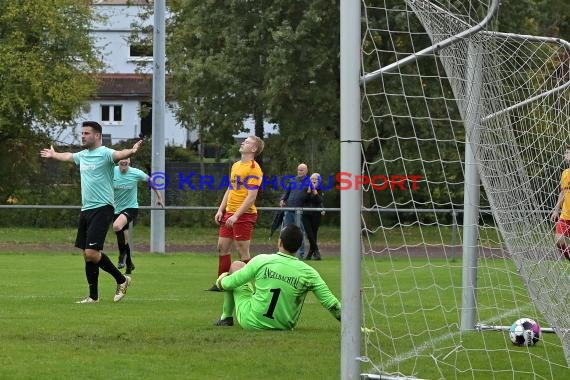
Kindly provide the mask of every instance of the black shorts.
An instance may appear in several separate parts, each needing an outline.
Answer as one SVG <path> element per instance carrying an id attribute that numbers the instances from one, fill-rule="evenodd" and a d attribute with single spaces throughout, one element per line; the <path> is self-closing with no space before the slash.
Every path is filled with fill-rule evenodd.
<path id="1" fill-rule="evenodd" d="M 127 219 L 127 224 L 123 227 L 121 231 L 124 231 L 129 229 L 129 227 L 130 223 L 134 221 L 138 215 L 138 209 L 136 208 L 129 208 L 125 209 L 119 213 L 114 215 L 113 221 L 115 221 L 121 214 L 125 216 Z"/>
<path id="2" fill-rule="evenodd" d="M 75 243 L 75 247 L 79 248 L 83 250 L 87 249 L 102 250 L 103 248 L 107 232 L 112 221 L 114 210 L 113 206 L 108 205 L 102 207 L 81 211 L 79 219 L 79 224 Z"/>

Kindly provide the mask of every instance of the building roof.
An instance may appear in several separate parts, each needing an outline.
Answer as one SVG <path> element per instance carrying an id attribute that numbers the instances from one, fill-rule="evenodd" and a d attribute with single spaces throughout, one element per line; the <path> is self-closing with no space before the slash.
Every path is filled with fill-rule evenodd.
<path id="1" fill-rule="evenodd" d="M 111 98 L 116 99 L 150 99 L 152 96 L 152 75 L 144 74 L 100 74 L 99 76 L 100 82 L 99 87 L 94 97 L 96 99 L 107 99 Z"/>
<path id="2" fill-rule="evenodd" d="M 153 3 L 153 1 L 151 0 L 92 0 L 93 5 L 148 5 Z"/>

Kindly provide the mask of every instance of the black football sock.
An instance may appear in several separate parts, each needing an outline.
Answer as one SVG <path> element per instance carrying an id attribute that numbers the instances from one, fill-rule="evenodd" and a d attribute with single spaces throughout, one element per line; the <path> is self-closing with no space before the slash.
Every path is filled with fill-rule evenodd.
<path id="1" fill-rule="evenodd" d="M 97 265 L 99 265 L 97 266 L 113 276 L 118 284 L 123 284 L 126 280 L 126 279 L 122 273 L 115 267 L 107 255 L 102 252 L 101 253 L 101 259 Z"/>
<path id="2" fill-rule="evenodd" d="M 126 247 L 128 247 L 128 244 L 123 243 L 119 242 L 118 244 L 119 252 L 119 261 L 123 261 L 125 256 L 126 251 Z"/>
<path id="3" fill-rule="evenodd" d="M 117 232 L 116 232 L 118 248 L 119 250 L 119 262 L 124 262 L 125 248 L 126 244 L 124 231 L 119 231 Z"/>
<path id="4" fill-rule="evenodd" d="M 89 288 L 89 297 L 95 300 L 98 300 L 98 286 L 99 268 L 97 264 L 92 262 L 85 262 L 85 271 L 88 284 Z"/>
<path id="5" fill-rule="evenodd" d="M 126 265 L 128 266 L 132 266 L 132 262 L 130 246 L 127 242 L 124 246 L 124 250 L 121 252 L 124 252 L 126 256 Z"/>
<path id="6" fill-rule="evenodd" d="M 124 245 L 126 241 L 124 231 L 118 231 L 117 233 L 116 231 L 117 240 L 119 247 L 122 245 Z"/>

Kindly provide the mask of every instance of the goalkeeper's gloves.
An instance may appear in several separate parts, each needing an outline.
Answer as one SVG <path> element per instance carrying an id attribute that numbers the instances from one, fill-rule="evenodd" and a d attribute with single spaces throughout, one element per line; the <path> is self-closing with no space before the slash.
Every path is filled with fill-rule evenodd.
<path id="1" fill-rule="evenodd" d="M 221 284 L 222 279 L 228 275 L 230 274 L 228 272 L 224 272 L 218 277 L 215 284 L 218 289 L 223 290 L 223 288 Z"/>

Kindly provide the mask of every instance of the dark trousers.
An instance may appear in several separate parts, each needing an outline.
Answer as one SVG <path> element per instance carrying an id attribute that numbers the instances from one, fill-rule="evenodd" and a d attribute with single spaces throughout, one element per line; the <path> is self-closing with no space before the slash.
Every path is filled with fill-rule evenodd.
<path id="1" fill-rule="evenodd" d="M 319 252 L 319 250 L 317 241 L 318 231 L 321 221 L 321 216 L 320 212 L 304 212 L 302 218 L 302 219 L 306 235 L 310 245 L 309 253 L 314 254 L 312 253 Z"/>

